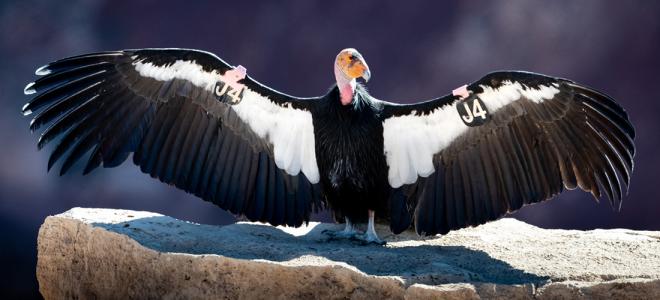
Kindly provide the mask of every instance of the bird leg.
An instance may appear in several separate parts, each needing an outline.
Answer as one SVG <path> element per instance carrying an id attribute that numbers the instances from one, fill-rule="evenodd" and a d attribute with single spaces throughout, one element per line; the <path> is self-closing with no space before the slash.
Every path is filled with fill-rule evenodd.
<path id="1" fill-rule="evenodd" d="M 345 219 L 345 229 L 342 231 L 340 233 L 345 236 L 352 236 L 356 234 L 356 231 L 354 226 L 351 222 L 346 216 Z"/>
<path id="2" fill-rule="evenodd" d="M 373 243 L 381 245 L 384 245 L 386 242 L 380 239 L 379 238 L 375 230 L 375 225 L 374 221 L 375 217 L 375 211 L 369 209 L 368 214 L 369 212 L 369 217 L 368 224 L 366 232 L 362 235 L 361 236 L 362 240 L 367 243 Z"/>
<path id="3" fill-rule="evenodd" d="M 358 234 L 358 233 L 355 227 L 349 219 L 345 217 L 345 226 L 344 230 L 338 231 L 324 230 L 322 233 L 328 236 L 332 239 L 338 239 L 340 238 L 358 240 L 364 244 L 368 244 L 372 243 L 380 245 L 384 245 L 386 242 L 379 239 L 375 230 L 375 212 L 369 209 L 369 218 L 366 232 L 363 234 Z"/>

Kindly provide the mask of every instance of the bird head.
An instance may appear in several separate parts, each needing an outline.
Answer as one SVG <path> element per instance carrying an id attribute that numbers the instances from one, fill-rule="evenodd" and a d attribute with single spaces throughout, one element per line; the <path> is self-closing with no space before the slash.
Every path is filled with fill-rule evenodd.
<path id="1" fill-rule="evenodd" d="M 371 74 L 367 64 L 362 56 L 356 49 L 352 48 L 346 48 L 341 51 L 337 56 L 335 61 L 335 65 L 337 69 L 341 71 L 349 80 L 355 79 L 361 77 L 367 82 L 370 78 Z"/>

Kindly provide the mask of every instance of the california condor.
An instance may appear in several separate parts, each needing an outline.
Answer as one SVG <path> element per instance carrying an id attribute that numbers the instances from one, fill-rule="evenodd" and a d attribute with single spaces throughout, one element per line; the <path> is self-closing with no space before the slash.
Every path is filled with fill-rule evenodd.
<path id="1" fill-rule="evenodd" d="M 566 79 L 519 71 L 494 72 L 447 95 L 416 104 L 396 104 L 373 98 L 355 78 L 370 79 L 371 73 L 362 55 L 350 47 L 339 52 L 334 63 L 336 82 L 324 96 L 300 98 L 278 92 L 250 78 L 242 66 L 234 67 L 209 52 L 181 49 L 145 49 L 92 53 L 59 60 L 37 69 L 38 80 L 27 85 L 24 93 L 35 97 L 22 108 L 25 115 L 37 112 L 29 126 L 32 131 L 48 125 L 39 138 L 38 149 L 55 140 L 59 141 L 50 155 L 48 170 L 62 158 L 61 175 L 67 172 L 77 160 L 89 153 L 83 173 L 87 174 L 99 166 L 116 167 L 133 154 L 133 162 L 144 172 L 250 220 L 297 227 L 308 221 L 311 213 L 329 207 L 338 221 L 345 221 L 346 229 L 335 235 L 358 237 L 369 242 L 380 242 L 374 230 L 374 218 L 388 221 L 393 234 L 413 226 L 420 235 L 445 234 L 451 230 L 482 224 L 527 205 L 549 199 L 567 189 L 581 188 L 598 199 L 605 194 L 615 208 L 619 208 L 633 169 L 635 131 L 624 109 L 606 94 Z M 368 222 L 366 233 L 358 235 L 352 224 Z"/>

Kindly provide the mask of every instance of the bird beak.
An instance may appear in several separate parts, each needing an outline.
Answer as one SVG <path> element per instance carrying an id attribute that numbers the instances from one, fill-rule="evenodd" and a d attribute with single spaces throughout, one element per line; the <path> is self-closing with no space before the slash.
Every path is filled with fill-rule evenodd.
<path id="1" fill-rule="evenodd" d="M 362 56 L 360 55 L 358 55 L 358 62 L 359 68 L 361 69 L 362 73 L 358 76 L 361 77 L 366 81 L 364 82 L 368 82 L 371 77 L 371 73 L 369 68 L 366 62 Z"/>
<path id="2" fill-rule="evenodd" d="M 364 71 L 362 75 L 362 78 L 366 81 L 364 82 L 368 82 L 371 76 L 371 73 L 367 66 L 367 68 Z"/>

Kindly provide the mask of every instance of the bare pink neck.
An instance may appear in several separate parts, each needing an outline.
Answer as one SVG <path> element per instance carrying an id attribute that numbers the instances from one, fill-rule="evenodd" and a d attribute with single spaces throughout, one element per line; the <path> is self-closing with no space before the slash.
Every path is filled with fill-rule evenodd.
<path id="1" fill-rule="evenodd" d="M 356 86 L 356 79 L 349 79 L 339 68 L 335 63 L 334 71 L 338 88 L 340 92 L 340 100 L 343 105 L 348 105 L 352 103 L 355 90 Z"/>

